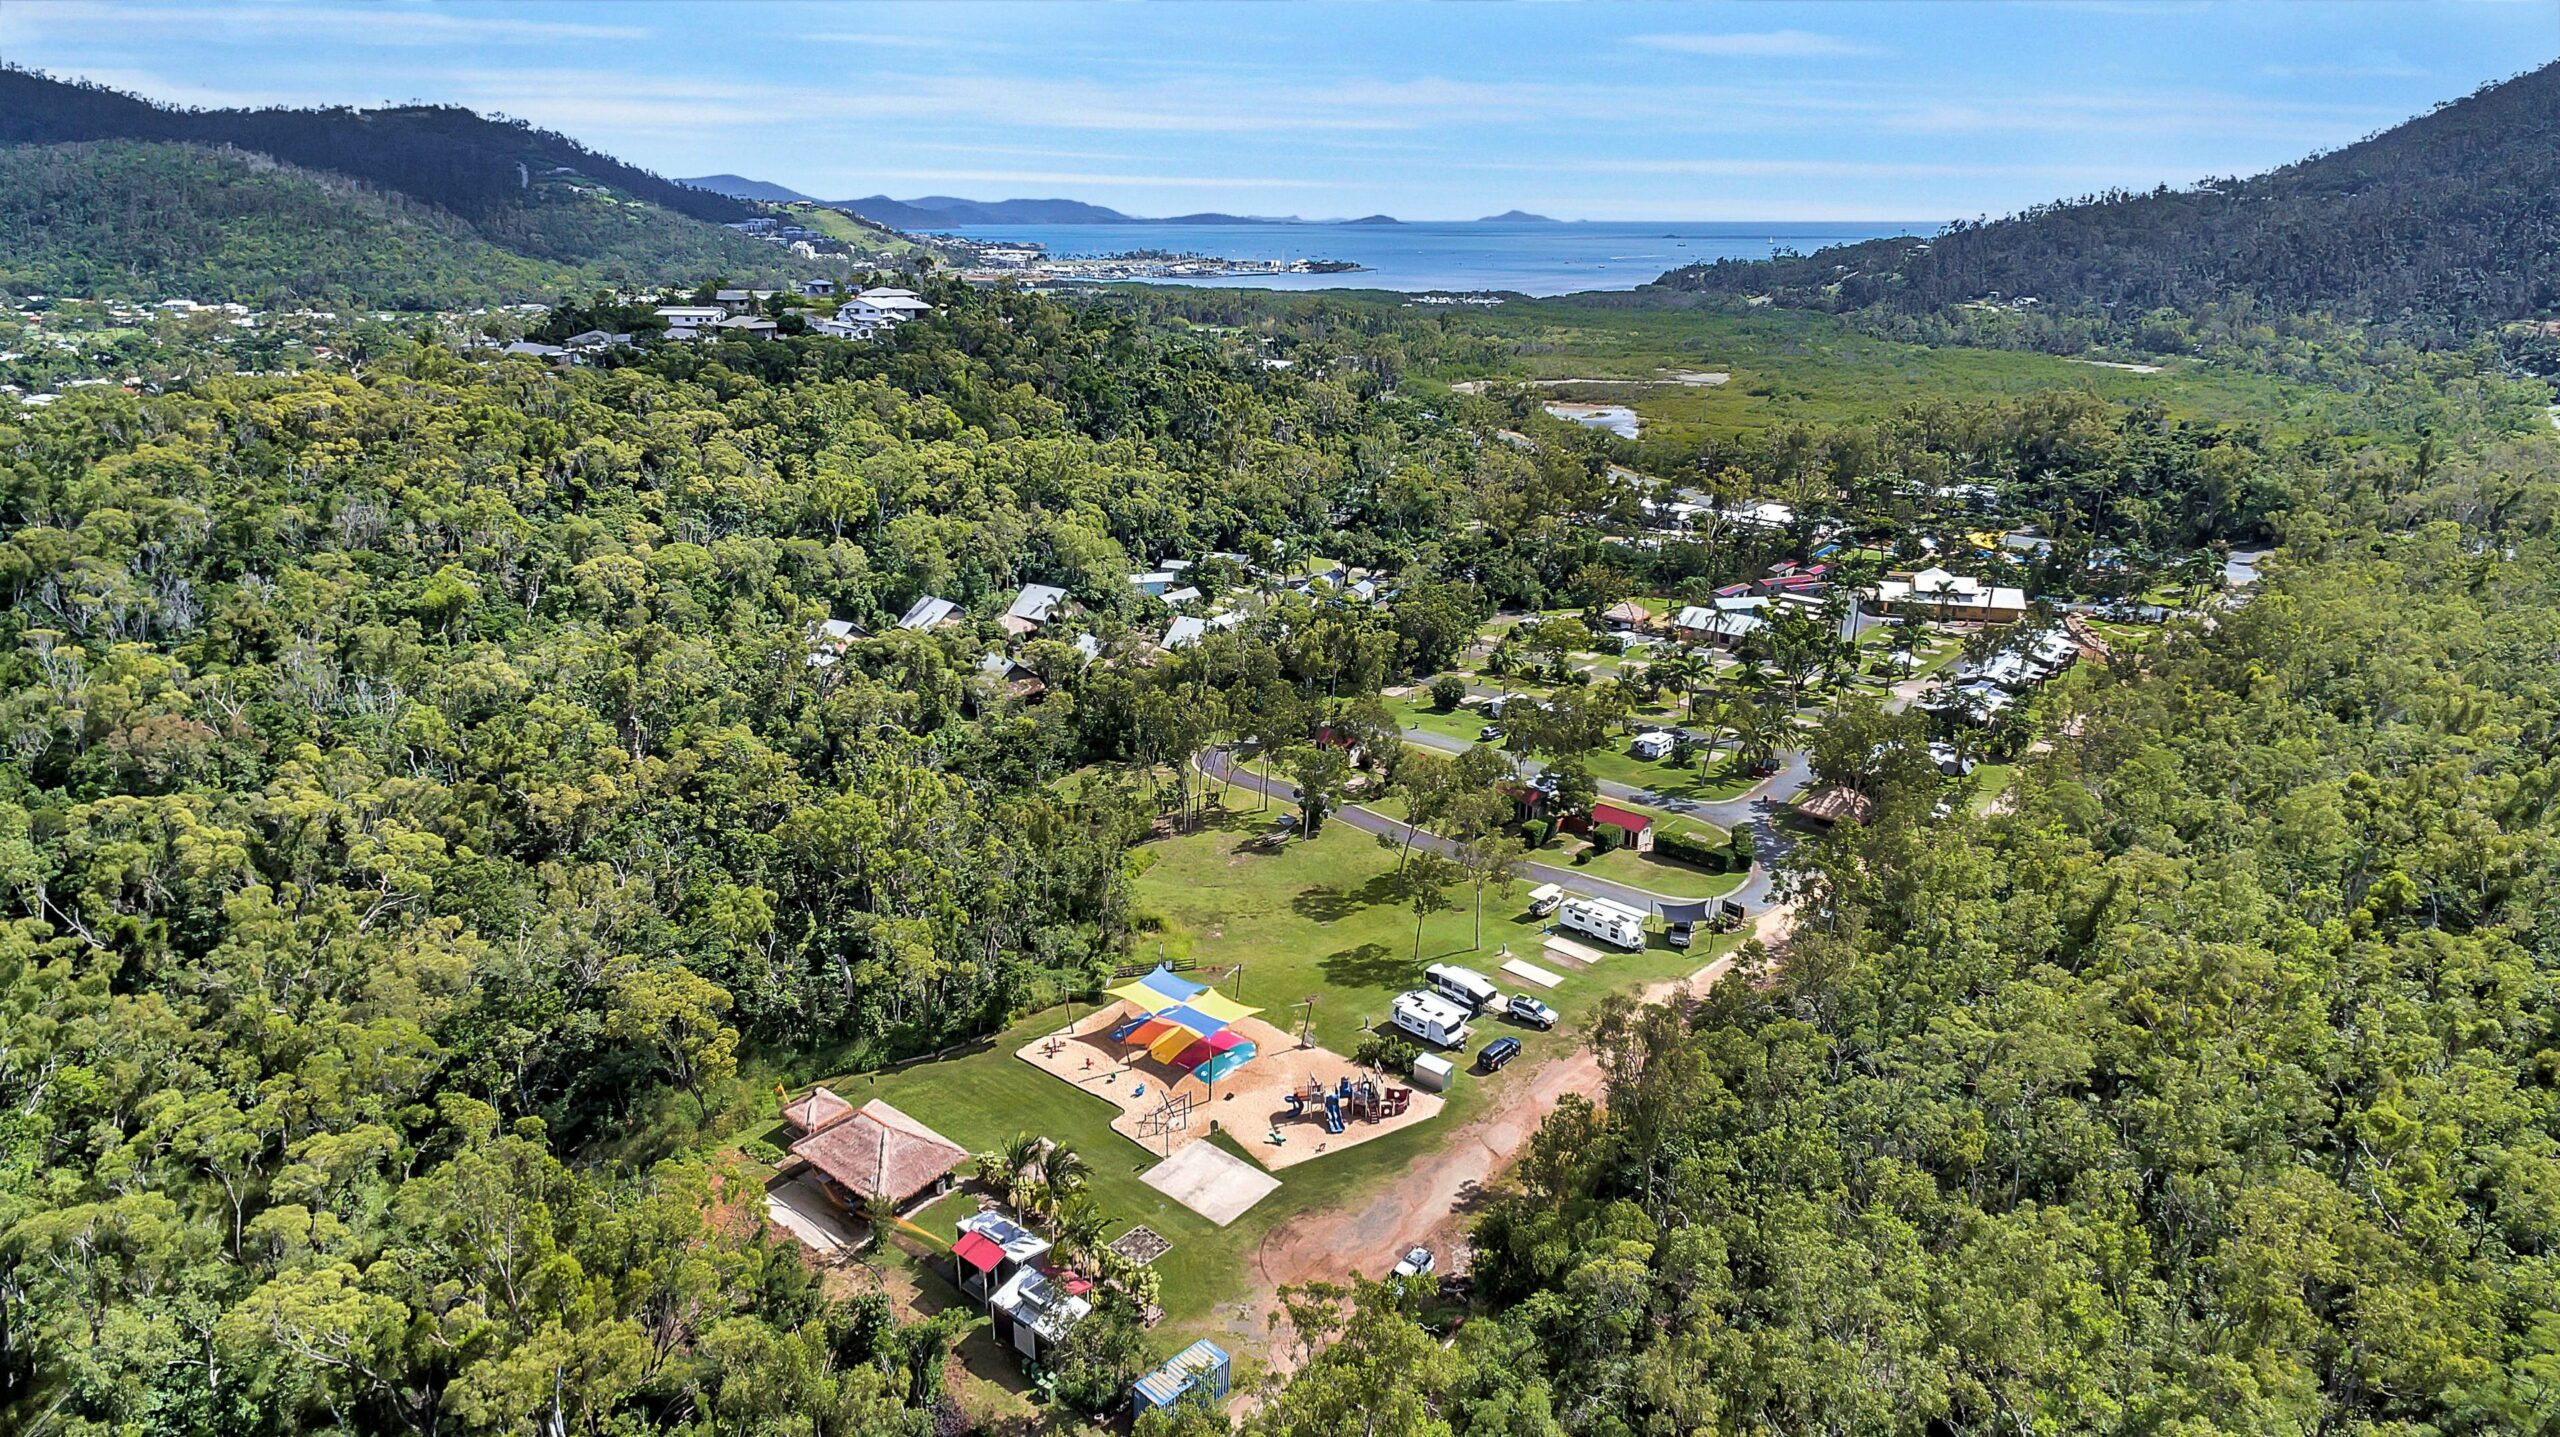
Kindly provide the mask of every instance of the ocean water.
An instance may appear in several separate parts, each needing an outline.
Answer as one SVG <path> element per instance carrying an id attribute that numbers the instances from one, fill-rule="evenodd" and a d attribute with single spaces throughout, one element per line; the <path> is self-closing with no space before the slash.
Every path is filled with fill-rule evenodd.
<path id="1" fill-rule="evenodd" d="M 1500 290 L 1536 296 L 1634 288 L 1682 265 L 1723 258 L 1768 258 L 1774 249 L 1805 251 L 1889 235 L 1930 233 L 1936 225 L 1898 222 L 1834 223 L 1766 221 L 1749 223 L 1577 223 L 1555 224 L 1408 223 L 1393 225 L 1301 224 L 1173 225 L 1149 224 L 989 226 L 950 231 L 971 240 L 1038 242 L 1055 258 L 1089 257 L 1145 250 L 1267 260 L 1348 260 L 1368 267 L 1362 273 L 1259 275 L 1173 281 L 1186 284 L 1283 289 L 1367 288 L 1410 292 Z"/>

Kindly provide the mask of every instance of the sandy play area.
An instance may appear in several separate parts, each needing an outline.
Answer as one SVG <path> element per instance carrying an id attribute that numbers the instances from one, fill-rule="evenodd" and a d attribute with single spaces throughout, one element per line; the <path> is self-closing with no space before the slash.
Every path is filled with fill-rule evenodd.
<path id="1" fill-rule="evenodd" d="M 1402 1114 L 1374 1121 L 1352 1120 L 1341 1134 L 1327 1133 L 1320 1119 L 1291 1117 L 1286 1095 L 1311 1079 L 1330 1085 L 1340 1078 L 1364 1076 L 1349 1059 L 1316 1045 L 1300 1049 L 1297 1038 L 1253 1017 L 1233 1026 L 1257 1046 L 1257 1057 L 1216 1081 L 1214 1101 L 1205 1083 L 1149 1058 L 1142 1050 L 1110 1040 L 1110 1033 L 1138 1011 L 1131 1004 L 1116 1002 L 1017 1050 L 1018 1057 L 1119 1107 L 1111 1127 L 1150 1151 L 1167 1157 L 1209 1135 L 1212 1115 L 1265 1169 L 1282 1169 L 1430 1119 L 1444 1106 L 1440 1095 L 1414 1089 Z M 1169 1119 L 1165 1101 L 1169 1095 L 1177 1106 L 1189 1099 L 1188 1114 Z"/>

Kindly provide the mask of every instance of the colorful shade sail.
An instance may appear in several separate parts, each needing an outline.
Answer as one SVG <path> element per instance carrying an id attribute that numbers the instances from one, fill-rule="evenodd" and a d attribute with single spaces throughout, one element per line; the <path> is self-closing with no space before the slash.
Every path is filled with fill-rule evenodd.
<path id="1" fill-rule="evenodd" d="M 1261 1011 L 1220 995 L 1211 988 L 1180 978 L 1161 965 L 1150 973 L 1130 983 L 1108 990 L 1110 996 L 1133 1003 L 1148 1014 L 1160 1014 L 1175 1008 L 1186 1008 L 1218 1023 L 1232 1022 Z"/>
<path id="2" fill-rule="evenodd" d="M 1154 970 L 1140 978 L 1109 991 L 1111 996 L 1129 1001 L 1151 1012 L 1172 1004 L 1183 1003 L 1200 994 L 1211 991 L 1206 986 L 1177 977 L 1166 965 L 1160 964 Z"/>
<path id="3" fill-rule="evenodd" d="M 1253 1043 L 1230 1030 L 1194 1042 L 1170 1060 L 1171 1065 L 1208 1081 L 1213 1081 L 1255 1057 L 1256 1048 Z"/>

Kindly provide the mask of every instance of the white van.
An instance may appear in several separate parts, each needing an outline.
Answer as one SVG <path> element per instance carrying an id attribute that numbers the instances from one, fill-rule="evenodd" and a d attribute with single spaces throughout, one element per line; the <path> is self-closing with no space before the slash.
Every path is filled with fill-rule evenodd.
<path id="1" fill-rule="evenodd" d="M 1640 950 L 1646 946 L 1646 914 L 1633 908 L 1597 898 L 1577 898 L 1565 902 L 1557 912 L 1557 926 L 1584 934 L 1615 946 L 1631 950 Z"/>
<path id="2" fill-rule="evenodd" d="M 1393 1026 L 1426 1042 L 1448 1049 L 1463 1048 L 1472 1036 L 1467 1013 L 1462 1007 L 1432 992 L 1417 990 L 1398 995 L 1390 1009 Z"/>
<path id="3" fill-rule="evenodd" d="M 1427 967 L 1425 975 L 1431 987 L 1440 994 L 1469 1009 L 1471 1016 L 1480 1016 L 1501 1001 L 1502 994 L 1495 984 L 1484 975 L 1471 969 L 1450 965 L 1435 964 Z"/>

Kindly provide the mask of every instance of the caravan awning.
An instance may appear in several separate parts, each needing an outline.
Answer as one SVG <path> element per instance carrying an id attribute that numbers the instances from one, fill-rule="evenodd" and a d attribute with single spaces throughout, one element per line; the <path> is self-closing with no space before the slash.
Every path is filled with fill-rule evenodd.
<path id="1" fill-rule="evenodd" d="M 1709 924 L 1710 916 L 1719 908 L 1716 899 L 1687 902 L 1669 902 L 1657 901 L 1656 907 L 1666 924 L 1698 926 Z"/>

